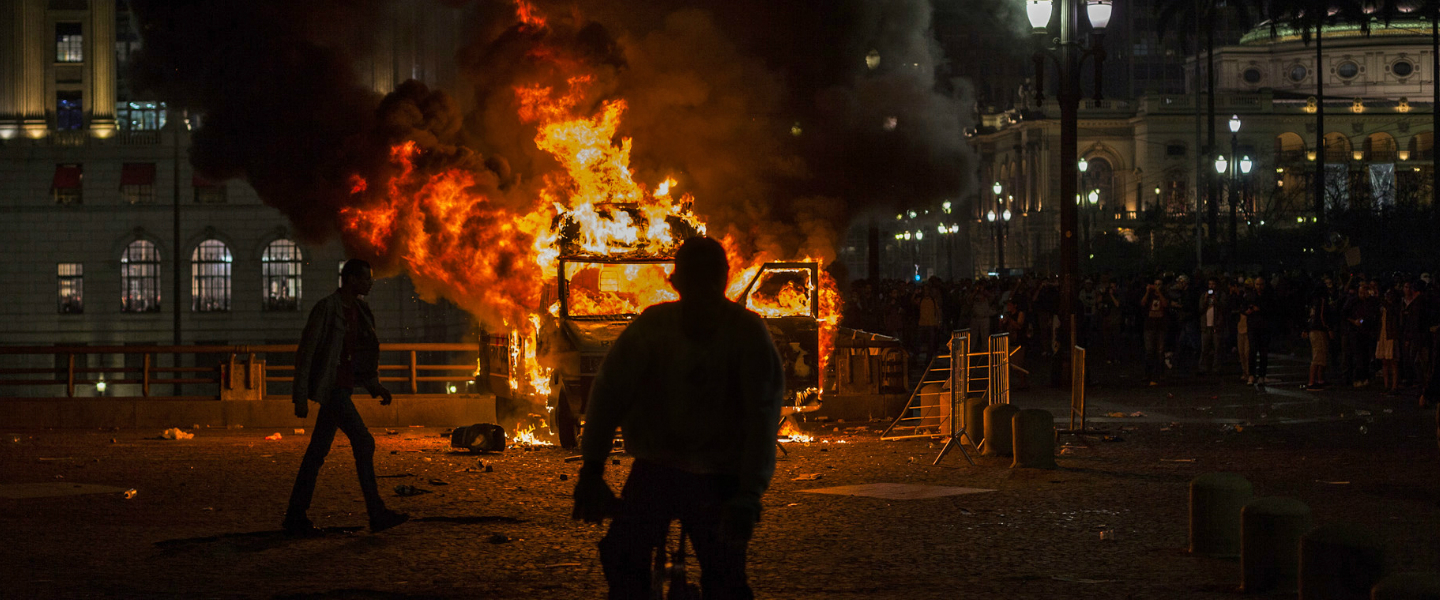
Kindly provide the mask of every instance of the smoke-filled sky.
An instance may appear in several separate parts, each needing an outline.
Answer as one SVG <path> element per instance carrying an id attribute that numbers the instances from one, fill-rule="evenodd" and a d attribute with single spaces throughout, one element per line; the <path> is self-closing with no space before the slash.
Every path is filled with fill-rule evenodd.
<path id="1" fill-rule="evenodd" d="M 524 59 L 540 43 L 597 75 L 591 102 L 623 98 L 629 105 L 619 134 L 634 138 L 633 166 L 639 181 L 655 181 L 673 173 L 717 234 L 730 233 L 750 248 L 785 255 L 807 252 L 831 256 L 850 214 L 958 199 L 974 186 L 974 157 L 964 141 L 974 110 L 968 83 L 939 74 L 949 73 L 932 32 L 933 8 L 928 0 L 806 0 L 786 1 L 586 0 L 537 4 L 550 26 L 543 32 L 517 27 L 513 2 L 494 0 L 429 0 L 464 9 L 466 38 L 454 54 L 464 90 L 436 90 L 412 81 L 383 98 L 358 82 L 353 58 L 369 52 L 374 28 L 392 8 L 389 0 L 131 0 L 141 23 L 143 51 L 134 62 L 136 86 L 205 117 L 194 137 L 191 160 L 199 171 L 212 178 L 242 178 L 293 221 L 299 234 L 312 242 L 334 236 L 339 208 L 364 200 L 351 193 L 351 175 L 384 176 L 390 146 L 412 139 L 425 151 L 423 161 L 441 168 L 463 167 L 477 172 L 477 185 L 500 200 L 520 205 L 555 162 L 534 147 L 534 128 L 515 117 L 513 85 L 549 81 L 561 76 Z M 873 49 L 880 54 L 879 68 L 868 69 L 864 58 Z"/>

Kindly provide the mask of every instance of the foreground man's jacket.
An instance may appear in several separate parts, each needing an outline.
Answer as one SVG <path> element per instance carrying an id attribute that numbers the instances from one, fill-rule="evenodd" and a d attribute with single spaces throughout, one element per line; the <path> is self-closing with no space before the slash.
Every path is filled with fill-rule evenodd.
<path id="1" fill-rule="evenodd" d="M 602 365 L 592 389 L 587 409 L 583 450 L 586 463 L 604 461 L 611 448 L 615 426 L 622 428 L 627 452 L 635 457 L 692 473 L 733 475 L 737 480 L 736 501 L 752 506 L 758 513 L 761 496 L 767 488 L 775 468 L 775 446 L 784 386 L 783 366 L 762 318 L 732 302 L 722 301 L 697 310 L 705 317 L 684 319 L 684 302 L 661 303 L 646 310 L 621 334 Z"/>
<path id="2" fill-rule="evenodd" d="M 347 330 L 344 306 L 346 300 L 337 292 L 320 300 L 311 311 L 297 350 L 292 397 L 293 403 L 304 404 L 308 398 L 324 405 L 335 385 Z M 370 390 L 379 385 L 378 372 L 379 345 L 372 311 L 364 300 L 356 297 L 356 313 L 359 329 L 352 358 L 355 374 L 355 384 Z"/>

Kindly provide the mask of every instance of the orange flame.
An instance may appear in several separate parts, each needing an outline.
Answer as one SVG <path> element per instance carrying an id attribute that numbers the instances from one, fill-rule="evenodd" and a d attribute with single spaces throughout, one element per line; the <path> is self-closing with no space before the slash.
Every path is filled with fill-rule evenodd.
<path id="1" fill-rule="evenodd" d="M 667 279 L 673 266 L 665 262 L 612 264 L 584 259 L 670 257 L 684 237 L 705 234 L 706 224 L 691 211 L 695 201 L 671 176 L 651 187 L 639 182 L 630 168 L 631 138 L 616 138 L 627 104 L 623 99 L 606 100 L 596 112 L 587 109 L 595 77 L 574 73 L 561 88 L 533 83 L 514 88 L 518 119 L 535 127 L 535 146 L 556 158 L 562 169 L 545 175 L 531 198 L 502 197 L 490 173 L 455 167 L 439 170 L 421 167 L 426 152 L 413 140 L 392 147 L 389 173 L 369 180 L 356 174 L 348 180 L 354 203 L 340 211 L 340 224 L 353 251 L 398 259 L 423 294 L 445 296 L 476 316 L 510 330 L 511 385 L 517 394 L 545 397 L 551 394 L 552 371 L 539 347 L 545 337 L 543 312 L 559 317 L 560 303 L 545 291 L 564 275 L 570 315 L 636 315 L 649 306 L 678 298 Z M 754 299 L 749 306 L 764 315 L 819 314 L 821 373 L 829 359 L 840 307 L 833 280 L 821 270 L 817 280 L 782 287 L 771 297 Z M 723 240 L 736 271 L 726 295 L 736 300 L 764 262 L 785 257 L 742 254 L 729 236 Z M 546 28 L 546 19 L 529 0 L 516 0 L 516 17 L 524 28 Z M 573 68 L 579 63 L 556 61 L 558 67 Z M 559 273 L 560 257 L 566 257 L 566 273 Z"/>
<path id="2" fill-rule="evenodd" d="M 546 21 L 533 4 L 524 0 L 516 0 L 516 15 L 522 24 L 528 27 L 536 29 L 542 28 L 546 25 Z"/>

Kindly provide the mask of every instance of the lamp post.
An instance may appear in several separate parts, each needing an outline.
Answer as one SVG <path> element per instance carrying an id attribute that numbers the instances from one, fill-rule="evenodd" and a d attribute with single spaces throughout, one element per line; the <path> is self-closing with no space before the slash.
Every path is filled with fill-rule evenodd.
<path id="1" fill-rule="evenodd" d="M 1237 230 L 1238 226 L 1236 214 L 1237 211 L 1234 192 L 1232 192 L 1232 201 L 1230 218 L 1231 222 L 1230 240 L 1232 261 L 1236 260 L 1238 256 L 1238 237 Z M 1253 162 L 1249 156 L 1245 155 L 1238 162 L 1241 178 L 1245 183 L 1245 188 L 1248 189 L 1249 182 L 1248 177 L 1253 167 Z M 1245 195 L 1240 193 L 1241 202 L 1244 201 Z"/>
<path id="2" fill-rule="evenodd" d="M 1229 260 L 1232 267 L 1235 263 L 1237 246 L 1237 214 L 1236 203 L 1237 199 L 1236 178 L 1235 172 L 1238 167 L 1239 160 L 1231 160 L 1235 164 L 1230 165 L 1230 176 L 1228 200 L 1230 205 L 1229 210 L 1230 245 Z M 1231 141 L 1231 159 L 1239 158 L 1238 143 L 1238 133 L 1243 123 L 1238 115 L 1232 115 L 1228 123 L 1229 128 L 1232 134 Z"/>
<path id="3" fill-rule="evenodd" d="M 1098 203 L 1100 195 L 1098 189 L 1092 189 L 1085 195 L 1086 205 L 1085 231 L 1086 247 L 1086 252 L 1087 256 L 1093 256 L 1093 235 L 1095 214 L 1098 208 Z"/>
<path id="4" fill-rule="evenodd" d="M 1060 202 L 1061 325 L 1069 330 L 1069 344 L 1074 345 L 1076 333 L 1072 324 L 1077 294 L 1076 282 L 1079 268 L 1076 232 L 1078 207 L 1070 204 L 1069 199 L 1077 194 L 1078 141 L 1077 128 L 1080 96 L 1079 81 L 1083 60 L 1088 57 L 1094 57 L 1095 99 L 1102 99 L 1101 75 L 1104 58 L 1103 35 L 1111 17 L 1113 6 L 1112 0 L 1026 0 L 1027 14 L 1035 35 L 1044 45 L 1033 57 L 1036 69 L 1036 104 L 1043 103 L 1044 66 L 1047 57 L 1054 60 L 1059 77 L 1058 101 L 1061 115 L 1060 132 L 1060 198 L 1067 200 Z M 1080 42 L 1078 32 L 1080 15 L 1079 6 L 1082 1 L 1092 31 L 1086 43 Z M 1068 352 L 1061 352 L 1054 380 L 1059 383 L 1069 376 Z M 1053 18 L 1057 23 L 1058 35 L 1051 37 L 1045 32 Z"/>
<path id="5" fill-rule="evenodd" d="M 1008 208 L 999 213 L 992 209 L 985 216 L 992 226 L 992 237 L 996 241 L 997 274 L 1003 277 L 1005 269 L 1004 264 L 1004 253 L 1005 239 L 1008 232 L 1008 224 L 1012 217 L 1012 212 Z"/>

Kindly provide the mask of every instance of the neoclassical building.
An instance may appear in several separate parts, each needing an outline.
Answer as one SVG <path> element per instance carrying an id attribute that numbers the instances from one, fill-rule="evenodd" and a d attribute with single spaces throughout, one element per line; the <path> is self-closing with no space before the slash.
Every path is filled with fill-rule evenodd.
<path id="1" fill-rule="evenodd" d="M 1316 65 L 1315 49 L 1293 31 L 1262 26 L 1246 34 L 1238 44 L 1217 48 L 1214 59 L 1216 77 L 1214 147 L 1206 153 L 1208 96 L 1194 94 L 1197 72 L 1202 83 L 1205 61 L 1191 57 L 1185 62 L 1190 94 L 1149 94 L 1133 99 L 1084 100 L 1080 109 L 1078 150 L 1087 167 L 1080 177 L 1080 206 L 1082 237 L 1103 230 L 1133 237 L 1138 222 L 1162 223 L 1173 230 L 1194 229 L 1197 197 L 1202 205 L 1200 224 L 1208 236 L 1211 225 L 1204 203 L 1213 180 L 1218 200 L 1217 238 L 1228 236 L 1230 174 L 1216 175 L 1215 162 L 1219 154 L 1233 164 L 1230 120 L 1239 117 L 1235 154 L 1251 158 L 1249 174 L 1236 174 L 1235 191 L 1240 237 L 1259 227 L 1292 227 L 1316 218 L 1310 184 L 1316 168 L 1316 110 L 1324 103 L 1326 205 L 1331 209 L 1382 208 L 1401 202 L 1429 203 L 1433 148 L 1430 24 L 1424 20 L 1371 25 L 1368 35 L 1353 25 L 1325 29 L 1322 61 Z M 1041 105 L 982 115 L 983 126 L 971 140 L 981 157 L 980 180 L 989 183 L 965 203 L 971 253 L 976 271 L 994 271 L 999 257 L 989 211 L 1011 211 L 1004 248 L 1005 267 L 1054 270 L 1059 211 L 1059 111 L 1052 97 Z M 1315 98 L 1316 78 L 1324 78 L 1324 100 Z"/>
<path id="2" fill-rule="evenodd" d="M 306 245 L 296 238 L 281 213 L 262 204 L 255 191 L 242 181 L 210 182 L 194 173 L 187 159 L 191 127 L 200 115 L 186 115 L 131 89 L 123 67 L 142 42 L 125 0 L 0 0 L 0 259 L 0 345 L 75 345 L 168 344 L 174 340 L 177 311 L 183 344 L 294 343 L 313 303 L 334 290 L 344 253 L 338 244 Z M 374 54 L 357 58 L 356 71 L 380 95 L 412 76 L 434 86 L 456 88 L 453 54 L 459 43 L 459 10 L 428 2 L 424 7 L 397 7 L 392 19 L 376 24 Z M 371 298 L 384 341 L 461 341 L 473 323 L 458 311 L 420 301 L 405 277 L 378 281 Z"/>

